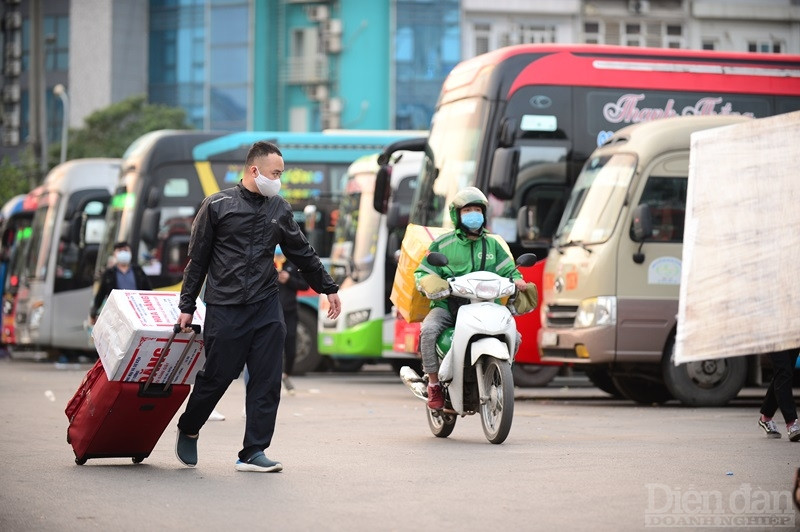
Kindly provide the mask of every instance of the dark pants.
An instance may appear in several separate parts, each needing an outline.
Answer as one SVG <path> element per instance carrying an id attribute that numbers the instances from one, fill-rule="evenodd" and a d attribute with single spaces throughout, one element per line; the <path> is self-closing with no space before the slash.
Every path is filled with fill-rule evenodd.
<path id="1" fill-rule="evenodd" d="M 779 407 L 786 423 L 790 423 L 798 418 L 797 411 L 792 389 L 793 374 L 798 354 L 798 349 L 793 349 L 769 354 L 773 369 L 773 378 L 762 404 L 760 412 L 766 417 L 773 418 Z"/>
<path id="2" fill-rule="evenodd" d="M 233 380 L 240 376 L 246 363 L 250 377 L 246 389 L 246 426 L 242 449 L 239 453 L 239 458 L 244 461 L 270 446 L 274 431 L 281 390 L 282 354 L 286 330 L 283 321 L 282 309 L 277 294 L 265 300 L 247 305 L 207 305 L 204 332 L 206 363 L 198 374 L 184 412 L 179 419 L 178 428 L 186 434 L 197 434 Z"/>
<path id="3" fill-rule="evenodd" d="M 298 315 L 297 310 L 293 311 L 285 311 L 284 316 L 286 328 L 285 346 L 284 353 L 284 367 L 283 372 L 288 375 L 292 375 L 296 354 Z"/>

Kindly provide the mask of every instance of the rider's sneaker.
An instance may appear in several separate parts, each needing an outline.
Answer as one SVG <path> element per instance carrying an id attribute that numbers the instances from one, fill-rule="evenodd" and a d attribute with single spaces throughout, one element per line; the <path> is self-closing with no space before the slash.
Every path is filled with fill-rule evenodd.
<path id="1" fill-rule="evenodd" d="M 767 437 L 772 438 L 781 438 L 781 434 L 778 430 L 776 423 L 772 420 L 767 421 L 763 421 L 759 417 L 758 424 L 765 432 Z"/>
<path id="2" fill-rule="evenodd" d="M 793 442 L 800 441 L 800 423 L 796 419 L 793 424 L 787 427 L 789 440 Z"/>
<path id="3" fill-rule="evenodd" d="M 268 459 L 263 452 L 259 452 L 248 460 L 244 462 L 238 459 L 235 465 L 236 471 L 255 472 L 278 472 L 282 470 L 282 464 L 278 462 Z"/>
<path id="4" fill-rule="evenodd" d="M 433 410 L 440 410 L 444 408 L 444 395 L 442 386 L 438 383 L 434 384 L 429 384 L 427 388 L 428 401 L 427 402 L 428 407 Z"/>

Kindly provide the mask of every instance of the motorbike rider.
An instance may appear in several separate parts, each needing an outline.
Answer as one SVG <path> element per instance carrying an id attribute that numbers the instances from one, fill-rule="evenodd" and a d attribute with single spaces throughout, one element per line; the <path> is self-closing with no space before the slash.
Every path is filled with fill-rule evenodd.
<path id="1" fill-rule="evenodd" d="M 431 310 L 422 322 L 420 338 L 420 347 L 423 369 L 428 376 L 428 407 L 433 410 L 441 410 L 444 406 L 444 393 L 438 378 L 439 360 L 436 351 L 436 339 L 446 329 L 454 326 L 455 318 L 448 305 L 449 287 L 446 277 L 462 275 L 476 271 L 491 271 L 503 277 L 512 278 L 518 291 L 536 291 L 535 285 L 524 281 L 520 272 L 516 269 L 514 260 L 501 245 L 501 237 L 489 234 L 485 227 L 488 199 L 477 187 L 467 187 L 456 194 L 449 207 L 449 213 L 455 229 L 439 237 L 430 244 L 428 251 L 441 253 L 448 257 L 448 267 L 437 267 L 429 264 L 426 255 L 415 272 L 416 288 L 431 299 Z"/>

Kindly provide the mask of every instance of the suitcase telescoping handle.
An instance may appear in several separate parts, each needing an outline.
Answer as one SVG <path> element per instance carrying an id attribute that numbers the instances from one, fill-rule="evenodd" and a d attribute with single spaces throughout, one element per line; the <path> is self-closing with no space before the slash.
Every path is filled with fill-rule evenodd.
<path id="1" fill-rule="evenodd" d="M 174 366 L 167 379 L 162 392 L 168 392 L 178 371 L 183 363 L 187 355 L 193 346 L 196 336 L 201 333 L 201 327 L 198 323 L 190 325 L 192 331 L 191 336 L 187 342 L 178 361 Z M 141 391 L 146 392 L 153 380 L 159 368 L 165 359 L 177 334 L 182 330 L 179 324 L 173 325 L 173 331 L 168 340 L 166 345 L 163 349 L 150 375 L 144 384 Z"/>

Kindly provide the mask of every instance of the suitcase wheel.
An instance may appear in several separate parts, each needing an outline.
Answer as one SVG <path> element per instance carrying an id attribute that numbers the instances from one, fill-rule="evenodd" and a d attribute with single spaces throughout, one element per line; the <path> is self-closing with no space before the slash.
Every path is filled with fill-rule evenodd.
<path id="1" fill-rule="evenodd" d="M 87 459 L 85 458 L 80 458 L 76 457 L 75 459 L 75 463 L 78 465 L 83 465 L 86 463 Z"/>
<path id="2" fill-rule="evenodd" d="M 138 464 L 142 462 L 145 458 L 145 456 L 135 456 L 137 457 L 132 457 L 132 459 L 131 459 L 134 464 Z"/>

